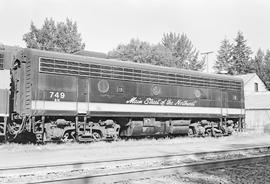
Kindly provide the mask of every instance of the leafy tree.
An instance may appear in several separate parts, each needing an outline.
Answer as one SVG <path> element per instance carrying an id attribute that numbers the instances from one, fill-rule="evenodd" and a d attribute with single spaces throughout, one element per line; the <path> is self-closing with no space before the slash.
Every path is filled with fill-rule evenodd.
<path id="1" fill-rule="evenodd" d="M 266 54 L 260 49 L 259 49 L 254 57 L 254 59 L 252 59 L 252 62 L 250 68 L 251 68 L 250 72 L 255 72 L 262 80 L 266 85 L 267 88 L 270 89 L 270 51 L 268 50 L 267 49 Z"/>
<path id="2" fill-rule="evenodd" d="M 185 34 L 178 34 L 170 32 L 171 33 L 163 34 L 162 43 L 162 44 L 171 51 L 174 58 L 173 65 L 178 68 L 190 69 L 193 70 L 199 70 L 203 69 L 204 64 L 204 60 L 199 60 L 198 58 L 199 52 L 193 47 L 192 43 L 189 39 Z"/>
<path id="3" fill-rule="evenodd" d="M 251 48 L 246 45 L 246 40 L 245 40 L 242 32 L 238 32 L 236 37 L 235 40 L 236 43 L 233 48 L 232 53 L 232 62 L 233 66 L 231 69 L 231 73 L 236 74 L 244 74 L 249 73 L 252 68 L 250 68 L 251 64 L 251 59 L 250 55 L 252 54 Z"/>
<path id="4" fill-rule="evenodd" d="M 176 56 L 179 63 L 183 63 L 187 61 L 191 61 L 195 56 L 195 59 L 197 54 L 198 56 L 198 52 L 194 49 L 192 44 L 190 40 L 188 39 L 186 35 L 182 34 L 180 37 L 179 41 L 178 41 L 175 49 L 176 51 Z"/>
<path id="5" fill-rule="evenodd" d="M 233 44 L 230 43 L 229 40 L 225 39 L 221 42 L 221 45 L 218 51 L 217 59 L 215 64 L 214 67 L 215 70 L 220 72 L 221 71 L 226 71 L 230 74 L 232 74 L 233 73 L 232 68 L 233 67 L 232 60 L 232 56 Z"/>
<path id="6" fill-rule="evenodd" d="M 264 74 L 263 73 L 264 57 L 265 57 L 264 53 L 260 48 L 257 52 L 257 53 L 252 61 L 252 65 L 251 67 L 254 71 L 254 73 L 255 71 L 262 80 L 264 76 L 263 76 Z"/>
<path id="7" fill-rule="evenodd" d="M 114 58 L 119 59 L 125 61 L 131 61 L 141 63 L 147 63 L 157 65 L 165 66 L 182 68 L 194 70 L 201 70 L 204 64 L 204 60 L 198 60 L 198 53 L 193 47 L 190 41 L 185 35 L 178 35 L 174 33 L 164 34 L 164 38 L 163 38 L 161 43 L 154 45 L 152 45 L 146 42 L 141 41 L 138 39 L 133 39 L 127 44 L 121 44 L 114 50 L 109 52 L 108 55 L 109 58 Z"/>
<path id="8" fill-rule="evenodd" d="M 262 66 L 262 70 L 263 76 L 262 78 L 266 85 L 269 90 L 270 90 L 270 50 L 267 50 L 265 55 L 264 57 L 264 61 Z"/>
<path id="9" fill-rule="evenodd" d="M 205 57 L 200 60 L 198 58 L 199 52 L 197 52 L 190 60 L 188 64 L 188 67 L 187 68 L 191 70 L 199 71 L 203 69 L 205 64 Z"/>
<path id="10" fill-rule="evenodd" d="M 163 34 L 163 37 L 161 43 L 172 52 L 176 52 L 177 43 L 179 42 L 180 38 L 180 34 L 178 34 L 170 32 L 170 33 Z"/>
<path id="11" fill-rule="evenodd" d="M 131 39 L 130 43 L 126 44 L 127 45 L 122 44 L 118 45 L 118 47 L 112 51 L 109 52 L 108 55 L 109 58 L 114 58 L 119 59 L 125 61 L 131 61 L 139 63 L 151 63 L 151 46 L 149 43 L 141 41 L 138 39 Z"/>
<path id="12" fill-rule="evenodd" d="M 157 65 L 167 66 L 171 66 L 172 64 L 173 59 L 171 51 L 162 45 L 160 44 L 155 45 L 151 45 L 147 42 L 141 41 L 138 39 L 131 39 L 131 41 L 127 44 L 122 44 L 118 45 L 118 47 L 112 51 L 108 52 L 108 57 L 111 58 L 119 59 L 123 61 L 131 61 L 139 63 L 147 63 Z"/>
<path id="13" fill-rule="evenodd" d="M 35 26 L 33 22 L 31 23 L 30 28 L 30 32 L 24 34 L 23 39 L 26 43 L 27 48 L 32 48 L 44 50 L 56 51 L 69 53 L 73 53 L 77 51 L 82 50 L 84 49 L 85 45 L 86 44 L 82 43 L 81 34 L 78 33 L 77 27 L 77 23 L 75 21 L 74 23 L 69 19 L 67 17 L 66 22 L 61 22 L 55 23 L 55 22 L 52 18 L 50 19 L 46 18 L 43 25 L 41 29 L 39 29 Z"/>
<path id="14" fill-rule="evenodd" d="M 151 53 L 152 55 L 151 60 L 151 64 L 163 66 L 171 67 L 175 66 L 173 54 L 170 49 L 169 49 L 165 47 L 161 44 L 157 44 L 157 45 L 152 46 Z"/>

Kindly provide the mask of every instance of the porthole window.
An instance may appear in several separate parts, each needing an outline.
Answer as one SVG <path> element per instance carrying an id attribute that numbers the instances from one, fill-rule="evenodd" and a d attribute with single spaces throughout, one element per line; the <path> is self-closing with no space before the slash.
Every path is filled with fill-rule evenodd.
<path id="1" fill-rule="evenodd" d="M 194 91 L 194 95 L 196 98 L 200 98 L 201 96 L 201 91 L 197 89 Z"/>
<path id="2" fill-rule="evenodd" d="M 105 93 L 108 92 L 109 88 L 109 84 L 107 80 L 100 80 L 98 83 L 98 89 L 101 93 Z"/>
<path id="3" fill-rule="evenodd" d="M 159 95 L 161 91 L 161 89 L 159 85 L 153 85 L 152 88 L 152 93 L 155 95 Z"/>

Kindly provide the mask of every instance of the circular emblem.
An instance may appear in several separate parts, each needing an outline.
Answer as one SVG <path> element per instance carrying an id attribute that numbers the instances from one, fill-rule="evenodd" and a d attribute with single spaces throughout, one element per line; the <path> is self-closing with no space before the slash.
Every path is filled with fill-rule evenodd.
<path id="1" fill-rule="evenodd" d="M 156 85 L 153 85 L 152 88 L 152 93 L 155 95 L 159 95 L 161 91 L 161 90 L 160 86 Z"/>
<path id="2" fill-rule="evenodd" d="M 101 93 L 105 93 L 108 92 L 109 88 L 109 84 L 107 80 L 103 80 L 103 79 L 99 81 L 98 84 L 98 89 Z"/>
<path id="3" fill-rule="evenodd" d="M 201 96 L 201 91 L 197 89 L 194 91 L 194 94 L 196 98 L 200 98 Z"/>

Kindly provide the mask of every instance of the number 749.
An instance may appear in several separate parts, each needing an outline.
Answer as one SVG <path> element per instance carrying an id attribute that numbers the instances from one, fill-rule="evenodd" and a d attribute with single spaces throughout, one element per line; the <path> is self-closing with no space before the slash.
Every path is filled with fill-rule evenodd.
<path id="1" fill-rule="evenodd" d="M 49 94 L 50 92 L 50 98 L 64 99 L 66 95 L 65 94 L 64 92 L 54 92 L 50 91 Z"/>

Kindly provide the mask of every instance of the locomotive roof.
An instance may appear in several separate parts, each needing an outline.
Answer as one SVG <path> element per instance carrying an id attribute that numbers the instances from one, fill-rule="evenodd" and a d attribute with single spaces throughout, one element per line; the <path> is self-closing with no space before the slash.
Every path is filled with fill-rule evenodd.
<path id="1" fill-rule="evenodd" d="M 237 77 L 225 75 L 217 74 L 210 74 L 197 71 L 194 71 L 176 68 L 170 67 L 160 66 L 143 63 L 137 63 L 130 61 L 124 61 L 113 59 L 109 59 L 99 58 L 84 56 L 65 53 L 56 52 L 52 51 L 47 51 L 27 48 L 22 50 L 24 50 L 24 52 L 41 57 L 48 58 L 59 59 L 76 62 L 80 62 L 89 64 L 89 63 L 106 65 L 124 67 L 129 67 L 139 69 L 145 69 L 158 71 L 163 72 L 181 73 L 184 74 L 198 76 L 215 78 L 219 79 L 223 79 L 239 81 L 243 81 L 242 79 Z"/>

